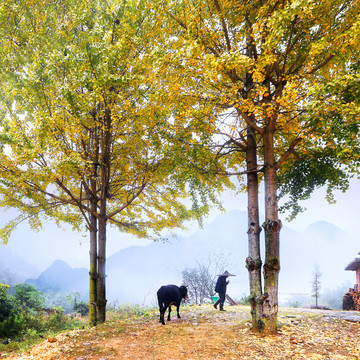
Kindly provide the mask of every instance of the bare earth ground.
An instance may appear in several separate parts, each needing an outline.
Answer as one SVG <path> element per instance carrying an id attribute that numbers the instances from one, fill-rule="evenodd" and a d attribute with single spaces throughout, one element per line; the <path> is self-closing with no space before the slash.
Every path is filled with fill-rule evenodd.
<path id="1" fill-rule="evenodd" d="M 142 316 L 123 320 L 111 319 L 105 324 L 95 328 L 62 333 L 39 344 L 22 354 L 12 355 L 4 358 L 21 360 L 44 359 L 52 360 L 67 359 L 75 360 L 146 359 L 166 360 L 193 359 L 283 359 L 325 359 L 331 360 L 344 359 L 360 359 L 360 323 L 340 319 L 345 312 L 279 308 L 279 335 L 263 337 L 253 334 L 250 330 L 250 309 L 245 306 L 228 306 L 226 312 L 218 312 L 210 305 L 182 307 L 180 311 L 182 318 L 177 320 L 174 308 L 172 314 L 172 321 L 163 326 L 158 321 L 158 311 L 153 311 Z"/>

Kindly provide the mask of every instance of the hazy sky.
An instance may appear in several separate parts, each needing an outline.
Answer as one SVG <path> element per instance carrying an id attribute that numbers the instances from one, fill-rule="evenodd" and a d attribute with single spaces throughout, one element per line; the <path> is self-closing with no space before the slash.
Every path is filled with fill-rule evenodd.
<path id="1" fill-rule="evenodd" d="M 13 234 L 7 247 L 41 270 L 50 265 L 55 260 L 60 258 L 66 261 L 73 267 L 88 267 L 89 259 L 89 245 L 87 237 L 83 237 L 79 234 L 74 233 L 70 230 L 63 231 L 59 229 L 52 223 L 46 223 L 44 230 L 36 233 L 30 230 L 26 224 L 21 224 Z M 303 204 L 308 210 L 299 215 L 297 219 L 290 223 L 285 222 L 285 215 L 281 215 L 284 224 L 293 229 L 302 232 L 311 224 L 320 220 L 328 221 L 348 232 L 360 237 L 357 233 L 357 223 L 359 219 L 358 202 L 360 198 L 360 180 L 352 180 L 349 191 L 344 194 L 340 192 L 336 194 L 337 204 L 329 205 L 324 199 L 326 190 L 317 190 L 311 199 Z M 111 228 L 108 234 L 108 248 L 107 253 L 108 257 L 122 248 L 134 245 L 143 245 L 149 242 L 145 240 L 139 240 L 121 233 Z M 228 194 L 223 196 L 224 205 L 227 210 L 235 209 L 246 210 L 247 206 L 246 195 L 242 194 L 236 197 Z M 186 236 L 198 230 L 198 224 L 193 224 L 188 231 L 179 234 Z M 215 210 L 205 222 L 211 222 L 219 212 Z M 3 220 L 11 215 L 11 211 L 3 215 Z M 357 254 L 349 254 L 350 261 Z M 262 194 L 260 198 L 262 204 Z"/>
<path id="2" fill-rule="evenodd" d="M 355 231 L 355 225 L 359 219 L 359 206 L 358 201 L 360 201 L 360 180 L 352 179 L 349 190 L 345 193 L 336 190 L 335 194 L 336 204 L 329 204 L 325 199 L 326 193 L 326 189 L 320 189 L 316 190 L 310 199 L 300 204 L 308 210 L 298 215 L 296 219 L 290 222 L 285 222 L 286 214 L 280 214 L 280 217 L 287 226 L 298 231 L 304 231 L 312 222 L 323 220 L 330 222 L 343 229 L 349 231 L 352 229 Z M 231 199 L 227 197 L 225 200 L 227 203 L 227 211 L 234 208 L 246 210 L 246 195 L 242 195 L 237 199 Z M 263 198 L 261 194 L 259 198 L 261 204 L 261 208 L 263 208 Z"/>

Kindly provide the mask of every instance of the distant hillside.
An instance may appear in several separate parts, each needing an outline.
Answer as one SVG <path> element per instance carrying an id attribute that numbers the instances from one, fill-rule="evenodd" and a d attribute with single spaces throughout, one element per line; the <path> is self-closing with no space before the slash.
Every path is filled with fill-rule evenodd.
<path id="1" fill-rule="evenodd" d="M 280 285 L 279 292 L 285 295 L 294 294 L 307 294 L 307 302 L 311 301 L 311 292 L 314 269 L 317 265 L 322 275 L 320 276 L 321 290 L 330 289 L 336 289 L 345 284 L 351 285 L 355 283 L 355 273 L 344 270 L 346 266 L 358 252 L 358 243 L 346 232 L 330 223 L 323 221 L 311 224 L 303 233 L 292 232 L 291 235 L 286 227 L 281 234 L 281 262 Z"/>
<path id="2" fill-rule="evenodd" d="M 204 228 L 188 237 L 171 238 L 166 242 L 154 242 L 144 246 L 133 246 L 119 251 L 107 259 L 107 297 L 110 304 L 116 301 L 122 303 L 136 303 L 156 306 L 156 292 L 161 285 L 170 284 L 181 285 L 182 279 L 181 272 L 188 267 L 196 267 L 199 263 L 207 264 L 221 258 L 225 269 L 235 274 L 228 288 L 229 295 L 235 298 L 240 298 L 245 294 L 249 294 L 248 272 L 245 266 L 245 260 L 248 255 L 247 220 L 247 212 L 234 210 L 220 215 L 212 222 L 204 225 Z M 322 289 L 336 289 L 345 283 L 354 284 L 356 274 L 344 270 L 345 266 L 355 257 L 358 251 L 358 243 L 344 231 L 327 222 L 322 221 L 310 225 L 302 234 L 284 226 L 281 231 L 280 257 L 281 267 L 279 289 L 279 300 L 283 301 L 295 294 L 304 294 L 310 302 L 314 266 L 317 265 L 322 273 L 321 280 Z M 56 290 L 69 293 L 73 292 L 88 293 L 89 275 L 86 268 L 73 269 L 63 261 L 57 260 L 36 279 L 26 281 L 43 291 Z M 264 233 L 262 232 L 262 251 L 264 254 Z"/>
<path id="3" fill-rule="evenodd" d="M 88 290 L 89 276 L 89 271 L 84 268 L 71 268 L 68 264 L 61 260 L 57 260 L 49 267 L 36 279 L 29 279 L 25 282 L 33 285 L 41 291 L 45 292 L 50 291 L 67 292 L 69 293 L 78 292 L 82 294 L 87 294 Z"/>
<path id="4" fill-rule="evenodd" d="M 29 276 L 39 276 L 40 271 L 34 267 L 30 265 L 22 258 L 14 253 L 4 245 L 0 245 L 0 283 L 9 285 L 11 286 L 20 283 L 24 282 Z"/>
<path id="5" fill-rule="evenodd" d="M 246 214 L 240 211 L 234 211 L 226 214 L 221 214 L 212 223 L 204 225 L 203 229 L 186 238 L 171 239 L 167 242 L 156 242 L 143 247 L 133 247 L 119 251 L 108 259 L 107 266 L 107 286 L 109 299 L 117 299 L 121 302 L 129 302 L 134 300 L 139 303 L 156 304 L 155 294 L 158 288 L 162 285 L 171 283 L 181 285 L 182 278 L 181 273 L 185 268 L 197 266 L 198 262 L 205 264 L 211 259 L 222 257 L 229 270 L 237 274 L 237 277 L 232 279 L 232 283 L 236 284 L 237 292 L 241 296 L 247 289 L 247 272 L 245 268 L 245 261 L 247 254 L 247 246 L 246 227 L 247 221 Z"/>
<path id="6" fill-rule="evenodd" d="M 110 257 L 107 262 L 107 285 L 108 297 L 109 301 L 129 302 L 133 301 L 139 303 L 152 304 L 156 303 L 155 293 L 161 285 L 173 283 L 181 285 L 181 271 L 188 267 L 197 266 L 197 262 L 204 263 L 215 257 L 223 257 L 227 269 L 238 276 L 232 278 L 228 290 L 230 295 L 238 298 L 249 293 L 248 273 L 244 263 L 248 253 L 247 224 L 247 213 L 242 211 L 234 210 L 220 215 L 213 222 L 205 225 L 203 229 L 186 238 L 172 239 L 165 243 L 155 243 L 142 247 L 132 247 L 122 250 Z M 323 289 L 335 288 L 346 282 L 354 283 L 355 275 L 351 272 L 344 271 L 345 267 L 357 253 L 357 243 L 344 231 L 327 222 L 319 222 L 313 224 L 303 233 L 296 232 L 284 226 L 281 231 L 281 270 L 280 275 L 279 298 L 283 301 L 295 294 L 305 294 L 310 301 L 314 267 L 317 263 L 322 274 L 321 280 Z M 263 231 L 262 233 L 262 249 L 264 249 Z"/>

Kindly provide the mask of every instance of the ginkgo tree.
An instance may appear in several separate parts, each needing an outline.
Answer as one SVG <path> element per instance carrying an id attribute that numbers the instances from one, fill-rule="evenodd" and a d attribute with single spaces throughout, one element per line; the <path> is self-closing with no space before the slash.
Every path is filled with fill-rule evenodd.
<path id="1" fill-rule="evenodd" d="M 27 0 L 17 2 L 7 0 L 1 3 L 1 109 L 2 113 L 0 167 L 0 182 L 1 206 L 19 209 L 19 217 L 9 222 L 1 231 L 2 237 L 6 242 L 19 222 L 27 220 L 34 229 L 41 228 L 43 218 L 55 219 L 58 223 L 68 222 L 77 230 L 88 229 L 90 236 L 90 263 L 89 320 L 91 325 L 105 321 L 106 299 L 105 281 L 106 245 L 106 227 L 110 223 L 123 231 L 144 237 L 158 238 L 164 228 L 181 227 L 184 221 L 207 211 L 207 205 L 186 207 L 181 200 L 189 194 L 183 178 L 175 173 L 176 163 L 172 157 L 171 142 L 166 140 L 168 115 L 157 99 L 157 92 L 151 84 L 152 57 L 148 56 L 152 24 L 146 1 L 108 2 L 87 0 L 75 1 L 45 1 L 40 3 Z"/>
<path id="2" fill-rule="evenodd" d="M 319 78 L 316 87 L 316 97 L 308 111 L 308 117 L 312 117 L 312 122 L 322 124 L 312 130 L 317 132 L 317 139 L 312 139 L 316 146 L 309 146 L 306 157 L 297 156 L 295 160 L 287 163 L 278 178 L 279 192 L 279 197 L 286 196 L 287 200 L 279 210 L 290 211 L 289 219 L 293 218 L 300 212 L 304 210 L 301 206 L 301 201 L 308 199 L 315 188 L 323 186 L 327 187 L 327 198 L 330 203 L 336 202 L 333 193 L 334 188 L 345 192 L 348 187 L 349 174 L 359 178 L 360 160 L 360 149 L 359 145 L 360 125 L 358 116 L 359 110 L 359 66 L 357 49 L 353 49 L 346 64 L 343 68 L 343 73 L 333 79 Z M 327 119 L 320 123 L 320 119 Z"/>
<path id="3" fill-rule="evenodd" d="M 215 173 L 219 175 L 237 175 L 241 186 L 246 188 L 248 195 L 249 226 L 248 230 L 249 252 L 246 263 L 249 272 L 252 321 L 253 330 L 264 333 L 277 333 L 278 293 L 278 280 L 280 268 L 280 237 L 281 223 L 278 213 L 278 197 L 279 175 L 294 169 L 293 164 L 309 161 L 316 169 L 316 162 L 320 159 L 338 159 L 337 155 L 340 151 L 338 139 L 343 136 L 353 123 L 357 131 L 354 140 L 355 148 L 358 144 L 359 109 L 348 106 L 341 109 L 345 113 L 338 134 L 331 131 L 336 120 L 330 110 L 330 100 L 322 103 L 329 108 L 316 117 L 316 109 L 323 100 L 334 97 L 330 83 L 342 79 L 359 41 L 359 3 L 351 1 L 246 1 L 218 0 L 174 1 L 158 1 L 157 9 L 162 9 L 164 38 L 162 49 L 157 50 L 162 57 L 163 67 L 159 68 L 159 75 L 171 80 L 173 102 L 178 104 L 175 119 L 187 129 L 187 144 L 182 147 L 189 155 L 195 168 L 201 173 Z M 331 177 L 331 188 L 346 188 L 346 179 L 350 174 L 351 167 L 346 168 L 355 159 L 351 155 L 346 162 L 344 157 L 332 167 L 334 171 L 324 175 L 322 185 Z M 260 180 L 264 180 L 265 220 L 263 227 L 265 234 L 265 261 L 263 267 L 260 252 L 260 234 L 258 194 Z M 354 147 L 349 142 L 340 147 L 354 154 Z M 247 177 L 246 185 L 242 182 L 243 175 Z M 331 152 L 325 151 L 330 146 Z"/>

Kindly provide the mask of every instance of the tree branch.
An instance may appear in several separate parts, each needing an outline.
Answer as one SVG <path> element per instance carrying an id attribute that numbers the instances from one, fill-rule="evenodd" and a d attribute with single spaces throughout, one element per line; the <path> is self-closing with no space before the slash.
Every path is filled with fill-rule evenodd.
<path id="1" fill-rule="evenodd" d="M 222 14 L 221 8 L 219 3 L 218 0 L 214 0 L 215 6 L 219 14 L 225 38 L 227 46 L 227 50 L 230 52 L 232 48 L 231 47 L 228 31 L 225 20 Z"/>
<path id="2" fill-rule="evenodd" d="M 303 138 L 301 137 L 294 139 L 287 150 L 286 151 L 280 158 L 276 163 L 275 166 L 276 170 L 277 168 L 278 170 L 282 163 L 284 163 L 289 156 L 294 153 L 294 150 L 297 145 L 303 141 Z"/>

